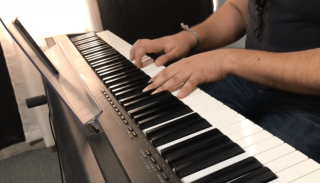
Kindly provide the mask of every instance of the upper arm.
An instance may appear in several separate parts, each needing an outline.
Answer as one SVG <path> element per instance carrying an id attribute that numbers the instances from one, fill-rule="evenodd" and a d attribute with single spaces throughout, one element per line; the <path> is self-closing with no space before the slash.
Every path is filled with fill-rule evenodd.
<path id="1" fill-rule="evenodd" d="M 249 0 L 228 0 L 225 4 L 225 5 L 229 5 L 234 7 L 241 15 L 245 24 L 247 22 L 248 14 L 248 6 Z"/>

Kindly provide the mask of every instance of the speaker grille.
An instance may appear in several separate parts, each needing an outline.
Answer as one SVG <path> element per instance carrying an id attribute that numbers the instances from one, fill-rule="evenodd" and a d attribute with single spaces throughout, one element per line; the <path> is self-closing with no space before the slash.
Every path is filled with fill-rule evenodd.
<path id="1" fill-rule="evenodd" d="M 131 183 L 131 182 L 121 163 L 116 154 L 112 146 L 105 133 L 102 132 L 88 137 L 88 141 L 92 149 L 96 159 L 100 167 L 100 169 L 103 175 L 106 182 L 109 183 Z"/>

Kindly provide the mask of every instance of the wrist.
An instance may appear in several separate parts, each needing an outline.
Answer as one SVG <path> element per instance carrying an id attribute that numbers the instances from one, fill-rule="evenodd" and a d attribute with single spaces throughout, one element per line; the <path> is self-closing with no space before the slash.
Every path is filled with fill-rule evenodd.
<path id="1" fill-rule="evenodd" d="M 190 50 L 191 50 L 197 47 L 198 43 L 198 41 L 194 34 L 192 32 L 184 30 L 184 31 L 179 32 L 178 34 L 185 43 L 186 41 L 186 43 L 188 46 Z"/>

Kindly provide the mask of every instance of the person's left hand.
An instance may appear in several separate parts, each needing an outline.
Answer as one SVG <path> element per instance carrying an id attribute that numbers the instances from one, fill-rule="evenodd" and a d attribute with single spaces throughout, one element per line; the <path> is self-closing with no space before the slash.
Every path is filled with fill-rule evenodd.
<path id="1" fill-rule="evenodd" d="M 224 78 L 228 75 L 228 71 L 226 62 L 225 62 L 228 58 L 229 54 L 228 50 L 220 49 L 199 54 L 186 58 L 182 59 L 176 63 L 172 64 L 168 67 L 160 72 L 149 81 L 154 83 L 147 86 L 143 91 L 146 91 L 157 88 L 157 90 L 153 93 L 157 93 L 161 91 L 167 90 L 171 91 L 179 85 L 183 84 L 183 86 L 179 92 L 177 96 L 180 100 L 185 97 L 192 92 L 195 87 L 199 84 L 218 81 Z"/>

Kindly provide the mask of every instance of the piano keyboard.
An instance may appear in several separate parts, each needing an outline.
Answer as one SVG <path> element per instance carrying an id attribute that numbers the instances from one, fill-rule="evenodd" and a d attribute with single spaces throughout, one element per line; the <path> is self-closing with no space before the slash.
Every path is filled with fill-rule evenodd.
<path id="1" fill-rule="evenodd" d="M 228 182 L 237 183 L 244 182 L 301 183 L 320 182 L 320 165 L 303 154 L 223 104 L 202 91 L 197 89 L 187 97 L 181 100 L 175 98 L 179 90 L 171 92 L 166 91 L 151 95 L 151 91 L 141 92 L 148 84 L 149 79 L 161 71 L 165 67 L 155 67 L 152 59 L 146 56 L 143 59 L 143 69 L 137 68 L 129 59 L 130 45 L 109 31 L 105 31 L 101 33 L 89 33 L 70 39 L 86 61 L 99 78 L 118 101 L 118 102 L 166 161 L 183 183 L 192 182 L 196 183 L 213 182 Z"/>

